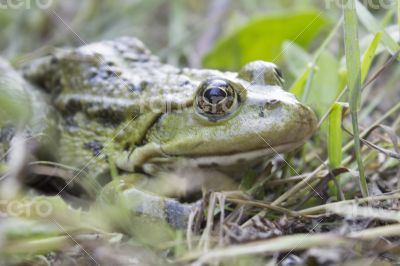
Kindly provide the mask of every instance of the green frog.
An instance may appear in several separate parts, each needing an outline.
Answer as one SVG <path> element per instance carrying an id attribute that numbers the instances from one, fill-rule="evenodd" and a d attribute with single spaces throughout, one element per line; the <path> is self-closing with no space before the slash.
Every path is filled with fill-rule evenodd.
<path id="1" fill-rule="evenodd" d="M 123 37 L 114 40 L 88 44 L 78 48 L 57 50 L 51 55 L 34 61 L 23 68 L 24 77 L 45 92 L 52 106 L 59 114 L 59 133 L 57 149 L 53 149 L 58 163 L 73 167 L 79 170 L 67 184 L 83 178 L 93 178 L 105 184 L 110 181 L 110 176 L 125 176 L 123 183 L 129 193 L 138 189 L 169 197 L 189 195 L 203 189 L 221 190 L 237 188 L 237 182 L 249 168 L 258 169 L 272 156 L 290 151 L 302 145 L 313 133 L 316 127 L 316 116 L 310 108 L 298 101 L 294 95 L 284 90 L 282 73 L 274 63 L 259 61 L 249 62 L 237 73 L 206 69 L 179 68 L 163 63 L 147 49 L 139 39 L 128 37 Z M 133 183 L 136 188 L 131 188 L 128 184 Z"/>

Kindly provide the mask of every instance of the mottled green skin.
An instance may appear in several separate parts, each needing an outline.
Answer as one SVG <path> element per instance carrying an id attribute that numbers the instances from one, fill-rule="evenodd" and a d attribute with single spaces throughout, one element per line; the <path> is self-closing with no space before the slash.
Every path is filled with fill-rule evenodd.
<path id="1" fill-rule="evenodd" d="M 32 63 L 24 69 L 25 77 L 40 86 L 51 95 L 53 104 L 60 112 L 62 117 L 60 145 L 61 163 L 80 168 L 86 166 L 90 175 L 109 174 L 105 156 L 92 157 L 100 152 L 116 163 L 119 169 L 130 172 L 140 171 L 150 175 L 155 175 L 159 172 L 175 171 L 177 167 L 194 169 L 205 168 L 217 168 L 224 169 L 247 162 L 260 161 L 277 152 L 285 152 L 301 145 L 313 133 L 316 123 L 315 115 L 310 109 L 297 101 L 293 95 L 283 90 L 281 86 L 282 81 L 272 64 L 259 61 L 247 65 L 239 74 L 212 70 L 180 69 L 160 62 L 139 40 L 132 38 L 121 38 L 116 40 L 96 43 L 70 50 L 57 51 L 54 55 Z M 221 121 L 213 121 L 199 115 L 193 104 L 198 86 L 205 80 L 212 77 L 222 78 L 230 81 L 240 97 L 240 106 Z"/>

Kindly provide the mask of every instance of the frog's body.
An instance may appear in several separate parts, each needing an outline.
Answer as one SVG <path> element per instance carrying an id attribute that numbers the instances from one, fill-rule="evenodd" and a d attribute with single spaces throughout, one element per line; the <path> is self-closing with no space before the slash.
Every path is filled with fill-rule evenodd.
<path id="1" fill-rule="evenodd" d="M 114 41 L 108 41 L 87 45 L 73 50 L 61 51 L 30 66 L 25 72 L 27 78 L 40 85 L 53 96 L 53 103 L 61 113 L 64 119 L 60 149 L 61 162 L 76 167 L 84 167 L 87 163 L 96 165 L 95 169 L 107 172 L 106 162 L 97 156 L 94 163 L 94 155 L 102 152 L 115 161 L 120 169 L 131 172 L 139 171 L 152 175 L 161 171 L 173 170 L 184 165 L 184 168 L 216 168 L 225 169 L 248 162 L 260 161 L 273 154 L 290 150 L 299 146 L 312 134 L 316 123 L 315 115 L 310 109 L 296 100 L 294 96 L 281 88 L 279 73 L 272 64 L 258 61 L 248 64 L 239 74 L 212 70 L 179 69 L 159 62 L 158 58 L 154 57 L 141 42 L 133 38 L 121 38 Z M 227 83 L 233 89 L 232 96 L 236 102 L 232 109 L 216 114 L 209 112 L 204 115 L 200 101 L 201 86 L 222 86 L 227 84 L 212 84 L 215 80 Z"/>
<path id="2" fill-rule="evenodd" d="M 190 180 L 182 191 L 196 189 L 205 183 L 223 189 L 232 185 L 227 176 L 240 177 L 246 167 L 261 163 L 274 154 L 288 151 L 300 146 L 313 132 L 316 125 L 316 117 L 310 109 L 296 100 L 295 96 L 282 89 L 282 76 L 274 64 L 260 61 L 249 63 L 238 73 L 211 70 L 181 69 L 162 63 L 137 39 L 124 37 L 113 41 L 106 41 L 83 46 L 77 49 L 57 51 L 52 55 L 32 63 L 24 69 L 25 77 L 42 88 L 50 95 L 52 104 L 61 113 L 59 163 L 86 170 L 89 176 L 110 177 L 110 162 L 115 162 L 119 170 L 160 178 L 163 183 L 145 182 L 144 188 L 173 196 L 180 185 L 176 180 Z"/>

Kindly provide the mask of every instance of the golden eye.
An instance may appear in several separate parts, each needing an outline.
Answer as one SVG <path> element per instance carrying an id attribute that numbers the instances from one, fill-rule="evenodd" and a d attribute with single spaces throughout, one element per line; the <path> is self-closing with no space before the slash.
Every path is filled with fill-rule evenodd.
<path id="1" fill-rule="evenodd" d="M 200 85 L 197 92 L 195 101 L 196 107 L 197 112 L 211 121 L 217 121 L 224 118 L 233 112 L 237 106 L 239 101 L 239 98 L 237 93 L 230 82 L 228 80 L 220 78 L 213 78 L 205 81 Z"/>

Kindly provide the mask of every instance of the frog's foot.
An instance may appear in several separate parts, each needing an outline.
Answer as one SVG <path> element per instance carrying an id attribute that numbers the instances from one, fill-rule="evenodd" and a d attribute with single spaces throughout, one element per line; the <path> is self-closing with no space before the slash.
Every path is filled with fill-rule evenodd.
<path id="1" fill-rule="evenodd" d="M 185 229 L 188 225 L 190 213 L 195 213 L 200 206 L 200 202 L 194 203 L 182 203 L 174 199 L 169 198 L 165 198 L 149 193 L 144 192 L 136 188 L 132 188 L 123 192 L 124 199 L 130 203 L 130 209 L 132 213 L 136 214 L 145 215 L 150 217 L 154 219 L 158 219 L 166 222 L 173 227 L 177 229 Z"/>
<path id="2" fill-rule="evenodd" d="M 182 203 L 177 200 L 160 196 L 138 188 L 136 185 L 140 185 L 143 176 L 139 174 L 135 174 L 127 176 L 121 177 L 121 179 L 112 182 L 105 186 L 97 201 L 100 204 L 113 205 L 115 204 L 118 208 L 124 206 L 132 217 L 139 217 L 149 218 L 155 222 L 168 224 L 174 228 L 179 229 L 185 229 L 189 223 L 189 217 L 194 215 L 198 212 L 201 203 L 200 201 L 193 203 Z"/>

